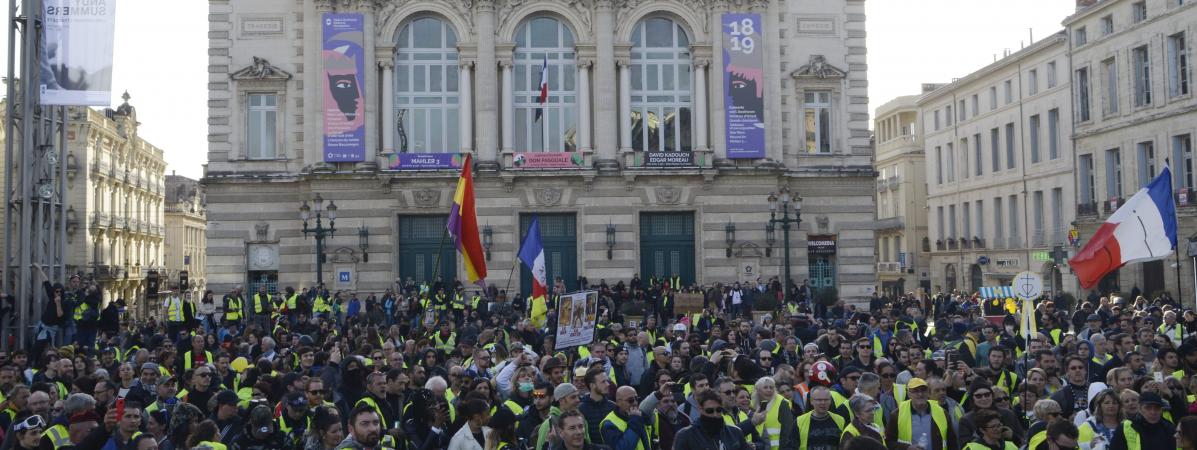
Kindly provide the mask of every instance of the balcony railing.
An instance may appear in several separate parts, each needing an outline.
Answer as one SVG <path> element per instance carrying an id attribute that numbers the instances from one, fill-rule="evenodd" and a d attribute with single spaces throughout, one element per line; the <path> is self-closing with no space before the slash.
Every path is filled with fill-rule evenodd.
<path id="1" fill-rule="evenodd" d="M 1186 189 L 1175 191 L 1176 207 L 1197 207 L 1197 190 L 1190 188 Z"/>
<path id="2" fill-rule="evenodd" d="M 1098 207 L 1096 202 L 1088 202 L 1086 203 L 1081 203 L 1077 204 L 1076 209 L 1078 216 L 1094 216 L 1098 214 Z"/>
<path id="3" fill-rule="evenodd" d="M 944 241 L 940 240 L 937 240 L 935 246 L 936 244 L 936 250 L 939 251 L 945 251 L 946 249 Z"/>
<path id="4" fill-rule="evenodd" d="M 890 190 L 897 190 L 899 186 L 899 180 L 898 176 L 895 175 L 888 178 L 888 186 Z"/>
<path id="5" fill-rule="evenodd" d="M 877 271 L 880 273 L 901 273 L 901 268 L 899 262 L 878 262 L 877 265 Z"/>
<path id="6" fill-rule="evenodd" d="M 111 218 L 107 214 L 101 213 L 93 213 L 92 222 L 96 227 L 101 228 L 106 228 L 111 226 Z"/>
<path id="7" fill-rule="evenodd" d="M 114 217 L 112 227 L 115 228 L 127 228 L 128 223 L 126 218 L 122 217 Z"/>
<path id="8" fill-rule="evenodd" d="M 964 237 L 960 238 L 959 243 L 961 249 L 968 249 L 972 248 L 972 242 L 967 238 L 962 238 Z"/>
<path id="9" fill-rule="evenodd" d="M 1115 200 L 1108 200 L 1102 202 L 1103 206 L 1102 207 L 1103 213 L 1108 214 L 1113 213 L 1116 209 L 1124 204 L 1126 199 L 1120 197 Z"/>
<path id="10" fill-rule="evenodd" d="M 986 247 L 986 241 L 982 238 L 978 237 L 974 237 L 973 242 L 972 240 L 973 248 L 981 249 L 985 249 Z"/>
<path id="11" fill-rule="evenodd" d="M 950 250 L 956 250 L 958 245 L 957 240 L 954 238 L 949 238 L 947 241 L 947 249 Z"/>

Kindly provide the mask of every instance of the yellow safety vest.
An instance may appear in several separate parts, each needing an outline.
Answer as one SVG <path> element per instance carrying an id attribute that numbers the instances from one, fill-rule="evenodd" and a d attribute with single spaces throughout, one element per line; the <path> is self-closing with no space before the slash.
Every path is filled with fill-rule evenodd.
<path id="1" fill-rule="evenodd" d="M 481 300 L 481 296 L 477 295 L 476 295 L 472 297 L 471 302 L 471 308 L 472 310 L 477 311 L 479 307 Z"/>
<path id="2" fill-rule="evenodd" d="M 177 297 L 170 297 L 168 304 L 168 321 L 173 322 L 183 322 L 184 318 L 181 299 Z"/>
<path id="3" fill-rule="evenodd" d="M 800 415 L 797 420 L 797 424 L 800 442 L 799 450 L 806 450 L 809 442 L 809 436 L 810 426 L 813 415 L 813 411 Z M 845 423 L 845 419 L 837 414 L 829 412 L 828 413 L 842 433 Z M 770 435 L 770 439 L 772 440 L 774 436 Z"/>
<path id="4" fill-rule="evenodd" d="M 1002 370 L 998 378 L 996 385 L 1005 389 L 1007 393 L 1012 395 L 1015 393 L 1018 380 L 1018 375 L 1012 372 Z"/>
<path id="5" fill-rule="evenodd" d="M 294 428 L 287 423 L 288 418 L 286 416 L 285 412 L 279 415 L 278 421 L 279 429 L 284 435 L 289 434 L 292 430 Z M 310 427 L 311 418 L 309 416 L 305 416 L 305 427 Z M 381 417 L 381 412 L 379 412 L 379 416 Z"/>
<path id="6" fill-rule="evenodd" d="M 455 332 L 451 332 L 451 333 L 447 339 L 442 339 L 440 331 L 433 335 L 434 345 L 436 348 L 444 351 L 447 353 L 452 351 L 455 346 L 456 334 Z"/>
<path id="7" fill-rule="evenodd" d="M 767 435 L 771 449 L 775 450 L 780 447 L 780 434 L 782 425 L 779 418 L 779 413 L 781 406 L 784 402 L 780 397 L 775 397 L 775 400 L 768 405 L 768 409 L 765 421 L 756 426 L 757 432 L 763 436 Z"/>
<path id="8" fill-rule="evenodd" d="M 1087 420 L 1078 427 L 1078 437 L 1077 442 L 1086 445 L 1092 441 L 1096 434 L 1091 421 Z"/>
<path id="9" fill-rule="evenodd" d="M 297 308 L 297 302 L 298 294 L 293 294 L 291 297 L 287 298 L 286 303 L 288 310 L 294 312 Z"/>
<path id="10" fill-rule="evenodd" d="M 255 314 L 262 314 L 264 308 L 264 304 L 262 300 L 262 294 L 256 292 L 253 297 L 254 303 L 254 310 Z M 268 294 L 265 294 L 265 302 L 270 302 L 272 297 Z"/>
<path id="11" fill-rule="evenodd" d="M 88 303 L 84 302 L 79 302 L 76 306 L 73 313 L 73 317 L 75 321 L 82 321 L 85 313 L 92 307 Z"/>
<path id="12" fill-rule="evenodd" d="M 49 438 L 54 450 L 64 446 L 72 445 L 67 427 L 61 424 L 56 424 L 45 431 L 45 436 Z"/>
<path id="13" fill-rule="evenodd" d="M 313 312 L 318 313 L 326 313 L 331 312 L 331 305 L 321 296 L 317 296 L 314 303 L 313 308 Z"/>
<path id="14" fill-rule="evenodd" d="M 908 400 L 901 403 L 898 410 L 898 439 L 899 443 L 908 444 L 912 444 L 912 412 L 911 401 Z M 944 409 L 936 403 L 932 401 L 928 401 L 933 424 L 939 430 L 941 438 L 942 445 L 946 446 L 948 442 L 947 433 L 948 422 Z"/>
<path id="15" fill-rule="evenodd" d="M 228 310 L 225 311 L 225 320 L 240 320 L 242 313 L 242 302 L 240 297 L 230 297 L 228 300 Z"/>
<path id="16" fill-rule="evenodd" d="M 861 433 L 857 427 L 855 427 L 855 422 L 849 424 L 844 429 L 841 435 L 841 441 L 845 440 L 849 438 L 859 436 Z M 882 444 L 885 444 L 885 435 L 884 431 L 883 431 L 879 433 L 882 440 Z M 884 428 L 880 428 L 883 430 Z"/>
<path id="17" fill-rule="evenodd" d="M 1183 340 L 1183 325 L 1178 322 L 1178 323 L 1173 324 L 1171 333 L 1167 332 L 1168 328 L 1166 324 L 1161 324 L 1157 329 L 1157 333 L 1167 336 L 1171 339 L 1178 342 Z M 1173 334 L 1170 337 L 1169 334 Z"/>
<path id="18" fill-rule="evenodd" d="M 1030 437 L 1028 441 L 1028 449 L 1033 449 L 1041 444 L 1046 441 L 1047 437 L 1046 430 L 1041 430 Z M 1078 443 L 1082 441 L 1078 441 Z M 1129 445 L 1129 438 L 1128 443 Z"/>
<path id="19" fill-rule="evenodd" d="M 964 450 L 990 450 L 989 446 L 976 442 L 970 442 L 963 447 Z M 1016 445 L 1009 441 L 1005 441 L 1003 446 L 1004 450 L 1017 450 L 1018 448 Z"/>
<path id="20" fill-rule="evenodd" d="M 875 358 L 880 358 L 884 356 L 884 352 L 883 343 L 879 335 L 873 334 L 873 354 Z"/>
<path id="21" fill-rule="evenodd" d="M 600 431 L 605 423 L 610 423 L 618 429 L 622 433 L 627 431 L 628 423 L 613 412 L 609 413 L 600 423 Z M 650 433 L 646 427 L 643 439 L 639 439 L 635 450 L 648 450 L 650 447 L 647 437 Z M 614 443 L 610 443 L 607 445 L 614 445 Z"/>
<path id="22" fill-rule="evenodd" d="M 198 448 L 206 446 L 214 450 L 227 450 L 227 446 L 225 444 L 218 442 L 206 441 L 202 441 L 198 443 L 196 448 Z"/>
<path id="23" fill-rule="evenodd" d="M 906 385 L 894 383 L 893 388 L 893 396 L 896 403 L 900 404 L 906 400 L 906 396 L 907 392 L 906 389 Z"/>
<path id="24" fill-rule="evenodd" d="M 191 349 L 184 354 L 184 369 L 188 370 L 192 369 L 193 362 L 192 353 Z M 214 364 L 211 352 L 207 351 L 204 351 L 206 359 L 204 360 L 209 364 Z"/>

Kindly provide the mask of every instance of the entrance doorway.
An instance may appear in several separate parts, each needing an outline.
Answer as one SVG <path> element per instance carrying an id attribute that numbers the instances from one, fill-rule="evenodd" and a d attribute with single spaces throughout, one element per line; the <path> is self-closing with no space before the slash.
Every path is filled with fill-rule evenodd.
<path id="1" fill-rule="evenodd" d="M 977 264 L 972 264 L 970 268 L 970 274 L 971 292 L 975 293 L 980 291 L 980 289 L 983 285 L 983 276 L 981 267 Z"/>
<path id="2" fill-rule="evenodd" d="M 668 213 L 643 213 L 640 217 L 640 275 L 643 280 L 667 278 L 677 275 L 681 278 L 682 285 L 687 286 L 696 283 L 695 269 L 694 216 L 692 212 L 672 212 Z"/>
<path id="3" fill-rule="evenodd" d="M 556 278 L 562 278 L 568 293 L 579 289 L 577 282 L 577 245 L 576 216 L 572 214 L 534 214 L 539 217 L 540 236 L 545 255 L 546 282 L 551 290 Z M 521 292 L 525 297 L 531 293 L 532 284 L 531 271 L 520 262 L 520 282 Z M 520 244 L 525 239 L 533 214 L 520 214 Z"/>
<path id="4" fill-rule="evenodd" d="M 420 216 L 399 216 L 399 277 L 402 281 L 410 278 L 418 284 L 424 282 L 435 283 L 434 277 L 438 277 L 443 281 L 447 291 L 453 286 L 457 275 L 456 252 L 450 238 L 446 237 L 444 245 L 440 245 L 447 221 L 447 215 L 422 215 Z M 437 268 L 438 258 L 438 249 L 440 250 L 439 261 L 439 269 Z"/>

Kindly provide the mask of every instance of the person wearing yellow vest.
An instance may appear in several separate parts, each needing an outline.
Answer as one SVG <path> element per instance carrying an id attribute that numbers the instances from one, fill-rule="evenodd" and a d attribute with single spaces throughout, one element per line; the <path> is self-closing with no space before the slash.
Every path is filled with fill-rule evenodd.
<path id="1" fill-rule="evenodd" d="M 635 388 L 628 386 L 622 386 L 617 389 L 615 399 L 615 408 L 601 421 L 599 426 L 604 444 L 615 450 L 651 450 L 649 426 L 646 419 L 641 412 Z"/>
<path id="2" fill-rule="evenodd" d="M 186 321 L 184 305 L 185 301 L 177 295 L 170 295 L 165 302 L 166 310 L 167 330 L 168 336 L 172 338 L 177 337 L 180 331 L 183 331 L 186 327 Z"/>
<path id="3" fill-rule="evenodd" d="M 240 329 L 242 321 L 244 315 L 242 290 L 241 286 L 237 286 L 228 294 L 223 297 L 223 318 L 226 326 L 235 329 Z"/>
<path id="4" fill-rule="evenodd" d="M 1043 433 L 1045 437 L 1043 441 L 1035 445 L 1026 447 L 1030 450 L 1066 450 L 1078 448 L 1078 428 L 1071 422 L 1064 419 L 1058 419 L 1051 422 Z M 1173 448 L 1171 444 L 1167 448 Z"/>
<path id="5" fill-rule="evenodd" d="M 1177 322 L 1176 311 L 1170 310 L 1163 314 L 1163 323 L 1156 329 L 1157 333 L 1165 336 L 1170 339 L 1175 347 L 1179 347 L 1185 335 L 1184 325 Z"/>
<path id="6" fill-rule="evenodd" d="M 302 441 L 311 419 L 308 413 L 309 402 L 302 392 L 292 392 L 283 397 L 284 408 L 277 420 L 278 428 L 285 436 L 285 441 L 289 448 L 302 448 Z"/>
<path id="7" fill-rule="evenodd" d="M 926 381 L 918 377 L 909 379 L 907 386 L 909 400 L 903 401 L 886 422 L 886 441 L 893 448 L 903 449 L 916 447 L 923 450 L 954 450 L 959 448 L 954 431 L 944 409 L 934 402 L 929 401 L 929 387 Z"/>
<path id="8" fill-rule="evenodd" d="M 432 336 L 434 347 L 446 353 L 452 352 L 456 345 L 456 332 L 451 331 L 450 322 L 446 321 L 440 322 L 440 330 Z"/>
<path id="9" fill-rule="evenodd" d="M 764 441 L 768 443 L 771 450 L 776 450 L 780 448 L 791 449 L 797 447 L 796 434 L 796 423 L 788 401 L 776 394 L 776 382 L 770 377 L 761 377 L 754 385 L 751 407 L 753 411 L 765 413 L 765 419 L 756 425 L 756 429 Z"/>
<path id="10" fill-rule="evenodd" d="M 1091 415 L 1078 427 L 1078 435 L 1077 440 L 1080 445 L 1086 445 L 1090 448 L 1096 448 L 1095 444 L 1101 442 L 1107 443 L 1111 441 L 1115 430 L 1119 427 L 1125 419 L 1118 393 L 1112 389 L 1107 389 L 1094 396 L 1090 402 Z"/>
<path id="11" fill-rule="evenodd" d="M 810 411 L 798 417 L 796 423 L 797 431 L 796 436 L 798 450 L 805 450 L 809 447 L 828 448 L 834 448 L 839 443 L 841 435 L 847 423 L 847 419 L 840 415 L 830 412 L 832 401 L 829 390 L 825 386 L 817 385 L 811 389 L 808 400 L 811 406 Z M 772 443 L 774 434 L 769 432 L 768 437 Z"/>
<path id="12" fill-rule="evenodd" d="M 1174 438 L 1174 426 L 1167 421 L 1163 420 L 1163 413 L 1166 403 L 1157 393 L 1148 391 L 1142 393 L 1139 400 L 1140 406 L 1139 415 L 1125 421 L 1115 430 L 1108 450 L 1141 450 L 1145 449 L 1154 450 L 1173 448 L 1177 445 Z M 1049 425 L 1049 441 L 1051 436 Z"/>
<path id="13" fill-rule="evenodd" d="M 1002 439 L 1003 429 L 1003 423 L 1001 417 L 994 410 L 980 410 L 975 419 L 978 426 L 978 437 L 972 442 L 967 443 L 964 447 L 964 450 L 1017 450 L 1018 446 L 1014 442 L 1008 441 Z"/>
<path id="14" fill-rule="evenodd" d="M 269 324 L 269 320 L 273 307 L 272 300 L 272 296 L 268 293 L 265 285 L 260 285 L 257 293 L 252 296 L 250 307 L 253 313 L 251 317 L 254 323 L 258 325 L 262 330 L 266 330 L 270 329 Z"/>
<path id="15" fill-rule="evenodd" d="M 849 399 L 849 405 L 853 413 L 854 419 L 845 427 L 839 438 L 843 440 L 863 435 L 874 439 L 879 442 L 884 443 L 883 428 L 884 424 L 877 425 L 871 418 L 881 413 L 882 407 L 877 401 L 865 394 L 856 394 Z"/>
<path id="16" fill-rule="evenodd" d="M 386 392 L 387 384 L 385 374 L 378 372 L 371 372 L 366 379 L 366 386 L 367 390 L 365 394 L 354 406 L 366 405 L 374 409 L 383 425 L 384 429 L 390 429 L 394 423 L 400 420 L 399 416 L 399 412 L 393 410 L 389 402 L 386 401 Z"/>
<path id="17" fill-rule="evenodd" d="M 201 335 L 196 335 L 191 337 L 191 349 L 185 352 L 181 361 L 183 371 L 191 370 L 192 368 L 208 364 L 215 364 L 212 353 L 204 349 L 205 338 Z"/>

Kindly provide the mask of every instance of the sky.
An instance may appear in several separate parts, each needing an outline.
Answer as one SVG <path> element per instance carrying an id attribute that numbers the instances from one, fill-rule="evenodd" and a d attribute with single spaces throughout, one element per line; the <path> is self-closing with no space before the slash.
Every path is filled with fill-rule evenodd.
<path id="1" fill-rule="evenodd" d="M 870 111 L 897 96 L 917 94 L 923 82 L 948 82 L 986 66 L 1006 49 L 1016 51 L 1029 40 L 1029 27 L 1037 40 L 1062 29 L 1060 21 L 1074 10 L 1075 0 L 870 0 L 866 2 Z M 167 171 L 199 179 L 207 153 L 207 2 L 202 0 L 169 1 L 169 9 L 163 10 L 163 0 L 118 0 L 112 107 L 121 104 L 120 95 L 127 90 L 132 97 L 130 103 L 137 108 L 141 137 L 164 150 L 168 165 Z M 7 33 L 0 33 L 0 48 L 6 48 Z"/>
<path id="2" fill-rule="evenodd" d="M 870 115 L 881 105 L 899 96 L 919 94 L 922 83 L 945 83 L 965 76 L 994 62 L 994 54 L 999 58 L 1007 48 L 1013 53 L 1028 44 L 1032 31 L 1035 40 L 1039 40 L 1063 29 L 1061 22 L 1075 10 L 1075 0 L 868 0 L 866 4 L 867 45 Z"/>

